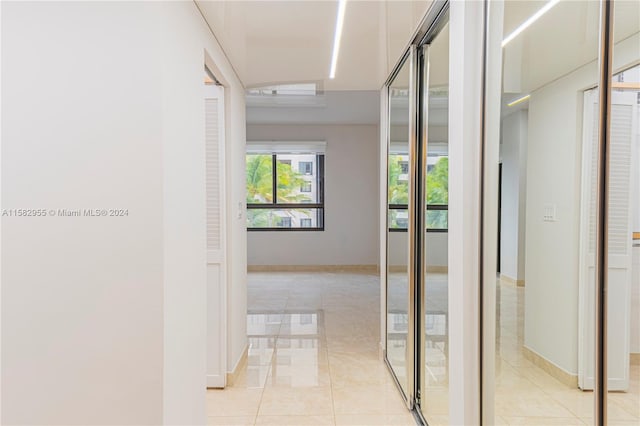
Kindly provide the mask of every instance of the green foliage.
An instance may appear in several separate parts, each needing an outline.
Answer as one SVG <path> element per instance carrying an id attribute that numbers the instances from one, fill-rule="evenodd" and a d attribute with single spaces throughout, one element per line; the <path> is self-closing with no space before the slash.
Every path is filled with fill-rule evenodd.
<path id="1" fill-rule="evenodd" d="M 428 172 L 426 180 L 427 198 L 427 204 L 432 205 L 437 205 L 448 204 L 448 157 L 442 157 L 436 163 Z M 408 204 L 408 180 L 400 179 L 402 172 L 401 162 L 405 161 L 401 155 L 389 155 L 388 186 L 388 190 L 389 204 Z M 448 228 L 447 211 L 427 211 L 426 219 L 428 228 Z M 405 214 L 405 210 L 389 210 L 389 228 L 405 228 L 406 218 L 397 218 L 400 213 Z"/>
<path id="2" fill-rule="evenodd" d="M 246 203 L 274 203 L 273 192 L 273 155 L 266 154 L 256 155 L 252 154 L 246 156 Z M 293 169 L 290 164 L 277 162 L 276 166 L 277 180 L 277 203 L 301 203 L 311 200 L 308 195 L 300 193 L 300 188 L 305 181 L 303 175 Z M 279 216 L 274 214 L 274 210 L 264 209 L 252 209 L 247 212 L 247 222 L 249 226 L 258 228 L 279 226 L 281 220 Z"/>
<path id="3" fill-rule="evenodd" d="M 289 164 L 278 162 L 277 165 L 277 191 L 278 203 L 297 203 L 311 201 L 308 195 L 299 192 L 305 181 L 300 173 L 294 170 Z"/>
<path id="4" fill-rule="evenodd" d="M 246 203 L 269 203 L 273 202 L 272 179 L 272 155 L 246 155 L 246 186 L 247 190 L 246 199 Z"/>
<path id="5" fill-rule="evenodd" d="M 441 157 L 427 174 L 427 204 L 448 204 L 448 157 Z"/>
<path id="6" fill-rule="evenodd" d="M 437 205 L 448 204 L 448 157 L 441 157 L 427 174 L 426 184 L 427 194 L 427 205 Z M 427 211 L 426 220 L 427 228 L 435 228 L 444 229 L 448 228 L 448 211 L 437 211 L 431 210 Z"/>
<path id="7" fill-rule="evenodd" d="M 401 162 L 403 161 L 403 157 L 399 155 L 390 155 L 389 158 L 388 187 L 388 192 L 389 204 L 408 204 L 408 180 L 400 180 L 400 176 L 402 172 Z"/>

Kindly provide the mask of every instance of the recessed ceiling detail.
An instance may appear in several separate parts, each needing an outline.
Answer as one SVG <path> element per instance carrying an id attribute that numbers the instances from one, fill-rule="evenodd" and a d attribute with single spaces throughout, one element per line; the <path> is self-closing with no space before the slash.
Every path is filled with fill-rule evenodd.
<path id="1" fill-rule="evenodd" d="M 330 79 L 332 59 L 340 1 L 207 1 L 197 0 L 197 4 L 245 86 L 249 87 L 315 81 L 322 82 L 323 90 L 376 90 L 380 89 L 428 8 L 432 0 L 396 1 L 369 1 L 349 0 L 344 3 L 344 19 L 337 58 L 335 78 Z"/>

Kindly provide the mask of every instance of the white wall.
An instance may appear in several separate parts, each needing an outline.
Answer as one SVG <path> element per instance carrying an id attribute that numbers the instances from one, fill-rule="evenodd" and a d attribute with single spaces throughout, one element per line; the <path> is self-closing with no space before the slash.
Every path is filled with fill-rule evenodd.
<path id="1" fill-rule="evenodd" d="M 571 374 L 578 374 L 578 319 L 580 186 L 582 131 L 582 92 L 597 82 L 597 65 L 595 61 L 532 92 L 529 102 L 529 126 L 527 148 L 526 228 L 525 305 L 525 345 Z M 615 45 L 614 70 L 637 59 L 640 36 L 637 34 Z M 557 208 L 557 222 L 542 222 L 543 204 L 554 204 Z"/>
<path id="2" fill-rule="evenodd" d="M 2 17 L 3 106 L 2 149 L 2 208 L 122 208 L 130 211 L 127 217 L 107 218 L 71 217 L 3 218 L 2 253 L 2 422 L 9 424 L 203 424 L 205 420 L 205 359 L 206 313 L 204 214 L 204 130 L 202 88 L 205 48 L 220 67 L 221 77 L 231 86 L 229 99 L 234 117 L 226 129 L 232 157 L 244 163 L 244 99 L 241 85 L 192 2 L 142 3 L 55 3 L 4 3 Z M 231 225 L 231 239 L 238 241 L 230 249 L 232 268 L 231 305 L 244 309 L 243 223 L 240 219 Z M 230 347 L 244 346 L 244 335 L 235 337 Z M 242 173 L 229 179 L 243 188 Z M 239 322 L 238 312 L 231 320 Z"/>
<path id="3" fill-rule="evenodd" d="M 630 353 L 640 353 L 640 241 L 635 240 L 633 250 L 632 277 L 631 306 L 631 324 Z M 640 232 L 640 129 L 636 129 L 637 133 L 633 154 L 632 169 L 633 182 L 632 187 L 632 209 L 633 219 L 632 232 Z"/>
<path id="4" fill-rule="evenodd" d="M 435 267 L 440 271 L 448 266 L 448 233 L 432 232 L 426 233 L 426 263 L 427 269 Z M 388 254 L 389 264 L 391 267 L 398 266 L 404 266 L 408 265 L 408 234 L 405 232 L 390 232 L 388 239 Z"/>
<path id="5" fill-rule="evenodd" d="M 380 96 L 378 91 L 352 90 L 345 90 L 341 91 L 325 91 L 322 95 L 315 97 L 301 97 L 308 102 L 306 106 L 302 101 L 295 99 L 288 106 L 285 99 L 267 100 L 261 99 L 253 100 L 249 99 L 247 103 L 247 122 L 253 124 L 370 124 L 377 123 L 379 119 L 379 102 Z"/>
<path id="6" fill-rule="evenodd" d="M 527 110 L 519 110 L 503 118 L 502 125 L 500 150 L 502 161 L 501 229 L 501 242 L 500 273 L 514 280 L 524 280 L 525 266 L 525 217 L 526 195 L 526 152 L 527 130 Z"/>
<path id="7" fill-rule="evenodd" d="M 248 232 L 248 265 L 378 265 L 379 245 L 377 236 L 378 222 L 378 187 L 379 177 L 378 142 L 378 125 L 252 125 L 247 125 L 247 140 L 325 140 L 327 144 L 325 159 L 325 230 L 321 232 L 266 232 L 254 231 Z"/>

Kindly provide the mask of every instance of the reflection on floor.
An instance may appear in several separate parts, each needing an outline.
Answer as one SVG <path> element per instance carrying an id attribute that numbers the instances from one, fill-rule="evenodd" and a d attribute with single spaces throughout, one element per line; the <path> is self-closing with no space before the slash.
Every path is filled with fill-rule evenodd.
<path id="1" fill-rule="evenodd" d="M 497 303 L 499 327 L 497 331 L 496 378 L 495 406 L 496 410 L 496 424 L 504 425 L 593 425 L 594 396 L 592 392 L 584 392 L 576 388 L 571 388 L 557 380 L 525 358 L 522 349 L 524 341 L 524 305 L 525 289 L 498 281 Z M 640 425 L 640 365 L 632 365 L 629 393 L 610 392 L 608 398 L 608 409 L 609 425 Z"/>
<path id="2" fill-rule="evenodd" d="M 209 425 L 415 425 L 414 420 L 405 407 L 385 365 L 378 357 L 380 311 L 378 276 L 343 273 L 251 273 L 248 279 L 248 329 L 250 347 L 247 363 L 236 382 L 225 390 L 211 390 L 207 392 Z"/>
<path id="3" fill-rule="evenodd" d="M 422 413 L 430 426 L 449 425 L 448 361 L 448 277 L 446 273 L 427 273 L 425 288 L 425 341 L 418 343 L 424 345 L 425 357 L 424 381 L 421 387 L 423 396 L 421 406 Z M 388 357 L 400 381 L 406 380 L 406 349 L 408 314 L 408 276 L 406 272 L 391 272 L 389 276 L 387 325 L 388 323 Z"/>

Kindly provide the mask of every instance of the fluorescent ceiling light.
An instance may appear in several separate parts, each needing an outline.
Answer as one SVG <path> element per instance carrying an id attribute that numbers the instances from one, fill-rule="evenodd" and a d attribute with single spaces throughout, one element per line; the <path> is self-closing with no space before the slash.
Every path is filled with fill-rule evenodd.
<path id="1" fill-rule="evenodd" d="M 518 104 L 523 102 L 529 99 L 530 98 L 530 94 L 525 95 L 515 100 L 508 104 L 506 105 L 509 107 L 511 107 Z"/>
<path id="2" fill-rule="evenodd" d="M 337 17 L 334 38 L 333 52 L 332 56 L 330 74 L 330 79 L 334 79 L 335 75 L 340 46 L 340 42 L 342 34 L 346 4 L 346 0 L 339 0 L 338 12 Z"/>
<path id="3" fill-rule="evenodd" d="M 559 3 L 560 0 L 551 0 L 542 7 L 542 8 L 523 23 L 518 27 L 502 41 L 502 48 L 516 37 L 523 31 L 531 25 L 552 8 Z"/>

